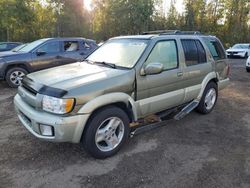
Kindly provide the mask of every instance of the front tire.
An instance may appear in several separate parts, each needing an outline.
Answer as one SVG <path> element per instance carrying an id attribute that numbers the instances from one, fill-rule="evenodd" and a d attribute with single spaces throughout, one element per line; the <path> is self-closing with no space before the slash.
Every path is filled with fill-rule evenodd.
<path id="1" fill-rule="evenodd" d="M 91 118 L 88 123 L 86 129 L 82 138 L 82 142 L 86 150 L 94 157 L 100 159 L 106 158 L 111 156 L 117 153 L 121 148 L 124 143 L 127 139 L 129 135 L 129 119 L 126 113 L 121 109 L 117 107 L 113 106 L 109 106 L 101 109 L 96 112 Z"/>
<path id="2" fill-rule="evenodd" d="M 247 59 L 248 57 L 248 53 L 246 51 L 244 58 Z"/>
<path id="3" fill-rule="evenodd" d="M 10 68 L 7 72 L 5 78 L 5 79 L 9 86 L 13 88 L 17 88 L 21 83 L 21 81 L 26 74 L 28 73 L 25 69 L 18 67 L 13 67 L 15 68 Z"/>
<path id="4" fill-rule="evenodd" d="M 213 82 L 209 82 L 206 87 L 203 93 L 203 95 L 198 106 L 196 110 L 200 113 L 202 114 L 206 114 L 210 113 L 213 109 L 217 101 L 218 93 L 217 85 Z"/>

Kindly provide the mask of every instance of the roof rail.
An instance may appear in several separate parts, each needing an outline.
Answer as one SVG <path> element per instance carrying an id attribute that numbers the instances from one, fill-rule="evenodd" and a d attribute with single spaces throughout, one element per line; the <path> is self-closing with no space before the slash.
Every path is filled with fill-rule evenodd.
<path id="1" fill-rule="evenodd" d="M 154 31 L 150 31 L 141 33 L 144 35 L 152 34 L 167 35 L 199 35 L 203 34 L 199 31 L 188 31 L 172 30 L 158 30 Z"/>
<path id="2" fill-rule="evenodd" d="M 190 35 L 201 35 L 201 32 L 199 31 L 181 31 L 176 34 Z"/>
<path id="3" fill-rule="evenodd" d="M 178 30 L 157 30 L 153 31 L 149 31 L 141 33 L 144 35 L 153 34 L 176 34 L 176 33 L 181 31 Z"/>

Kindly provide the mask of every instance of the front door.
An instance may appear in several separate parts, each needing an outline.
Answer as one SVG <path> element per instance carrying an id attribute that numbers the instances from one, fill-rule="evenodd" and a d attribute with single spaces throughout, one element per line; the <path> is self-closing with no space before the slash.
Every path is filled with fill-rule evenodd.
<path id="1" fill-rule="evenodd" d="M 184 96 L 184 90 L 182 87 L 182 83 L 183 77 L 182 69 L 179 63 L 179 59 L 178 55 L 177 44 L 175 40 L 165 40 L 163 41 L 158 41 L 151 52 L 143 66 L 144 68 L 151 63 L 161 63 L 164 68 L 161 73 L 152 75 L 138 76 L 137 81 L 137 105 L 138 105 L 142 116 L 157 112 L 179 105 L 183 102 Z"/>
<path id="2" fill-rule="evenodd" d="M 49 41 L 37 49 L 32 55 L 32 61 L 31 63 L 34 71 L 40 70 L 52 67 L 58 66 L 58 62 L 61 60 L 60 57 L 61 54 L 60 45 L 59 41 Z"/>

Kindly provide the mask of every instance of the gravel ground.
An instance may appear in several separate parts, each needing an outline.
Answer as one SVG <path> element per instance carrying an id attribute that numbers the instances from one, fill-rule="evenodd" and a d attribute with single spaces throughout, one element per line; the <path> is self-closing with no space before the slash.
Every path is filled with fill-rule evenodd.
<path id="1" fill-rule="evenodd" d="M 51 143 L 38 140 L 33 136 L 20 124 L 14 111 L 13 97 L 17 90 L 8 88 L 5 82 L 0 82 L 0 187 L 91 187 L 157 187 L 192 188 L 196 187 L 203 188 L 223 187 L 250 188 L 250 182 L 250 74 L 245 71 L 245 60 L 230 60 L 231 68 L 231 83 L 229 87 L 221 92 L 216 107 L 210 115 L 201 115 L 194 112 L 179 121 L 169 120 L 165 126 L 129 139 L 126 146 L 115 156 L 105 160 L 96 160 L 87 155 L 80 145 L 64 143 Z"/>

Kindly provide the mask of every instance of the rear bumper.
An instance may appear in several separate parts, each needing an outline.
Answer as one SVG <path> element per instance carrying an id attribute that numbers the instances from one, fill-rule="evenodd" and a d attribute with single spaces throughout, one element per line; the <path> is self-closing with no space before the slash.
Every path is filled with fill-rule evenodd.
<path id="1" fill-rule="evenodd" d="M 15 108 L 19 119 L 26 129 L 36 137 L 43 140 L 58 142 L 66 142 L 79 143 L 82 135 L 83 130 L 87 121 L 89 117 L 89 114 L 71 116 L 67 117 L 63 117 L 55 115 L 41 111 L 39 111 L 30 106 L 22 100 L 22 98 L 17 94 L 14 99 Z M 40 125 L 48 125 L 52 127 L 54 134 L 51 136 L 44 136 L 41 134 Z"/>
<path id="2" fill-rule="evenodd" d="M 227 79 L 221 80 L 218 82 L 218 89 L 221 90 L 225 88 L 229 85 L 230 81 L 230 80 L 228 77 Z"/>

